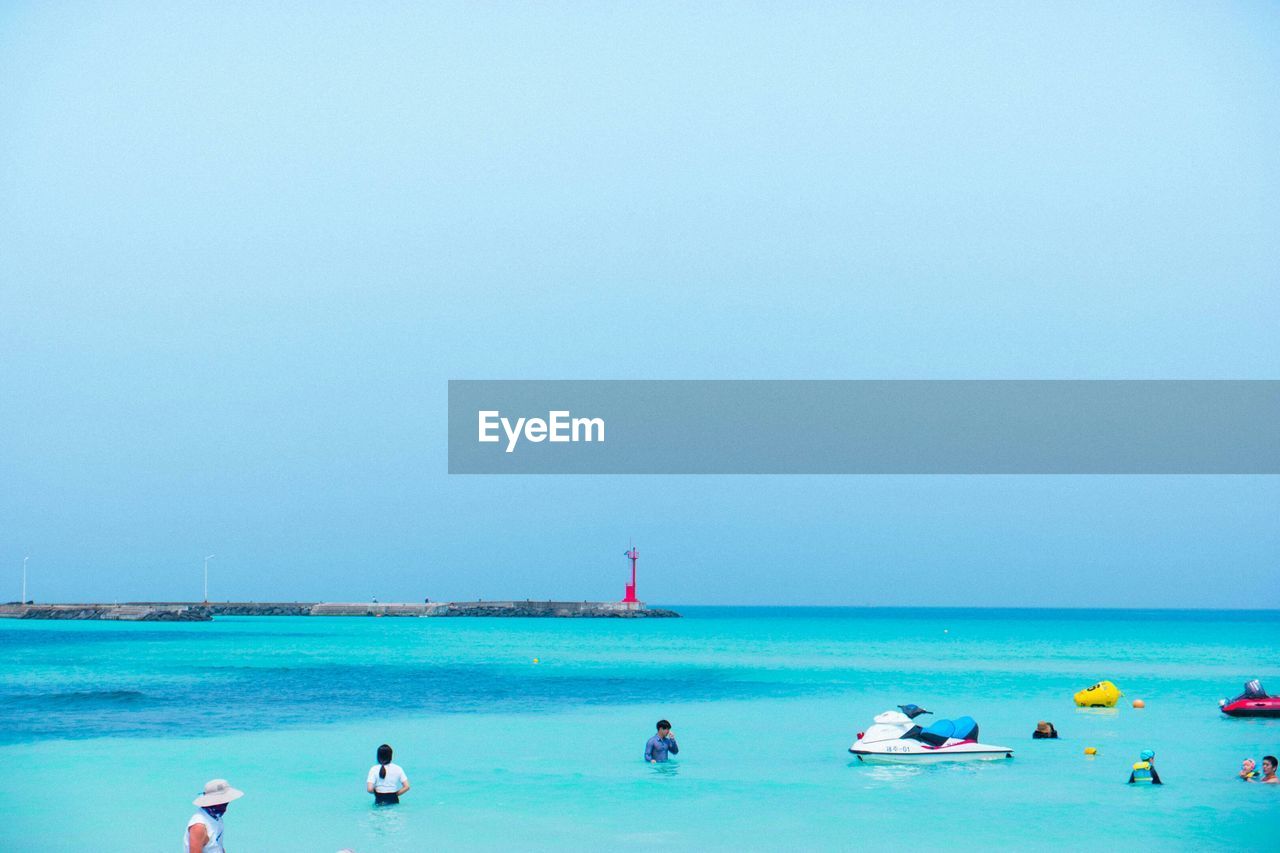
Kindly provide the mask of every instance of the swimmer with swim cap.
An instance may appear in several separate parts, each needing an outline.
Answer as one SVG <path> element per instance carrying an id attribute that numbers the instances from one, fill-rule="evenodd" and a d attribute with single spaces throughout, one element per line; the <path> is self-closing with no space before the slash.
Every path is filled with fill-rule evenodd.
<path id="1" fill-rule="evenodd" d="M 1163 784 L 1154 766 L 1154 760 L 1155 754 L 1153 750 L 1148 749 L 1142 751 L 1140 755 L 1140 761 L 1133 764 L 1131 774 L 1128 781 L 1130 784 L 1137 783 L 1148 783 L 1156 785 Z"/>

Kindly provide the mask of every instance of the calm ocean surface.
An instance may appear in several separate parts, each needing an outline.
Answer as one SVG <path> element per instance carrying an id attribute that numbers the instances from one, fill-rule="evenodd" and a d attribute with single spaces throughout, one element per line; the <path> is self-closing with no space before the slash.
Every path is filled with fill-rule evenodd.
<path id="1" fill-rule="evenodd" d="M 179 850 L 192 799 L 208 778 L 225 777 L 248 794 L 228 809 L 226 843 L 230 851 L 320 851 L 627 849 L 719 850 L 973 848 L 996 844 L 1027 848 L 1280 849 L 1280 786 L 1245 785 L 1234 778 L 1242 758 L 1280 753 L 1280 720 L 1225 719 L 1216 706 L 1253 676 L 1280 692 L 1280 612 L 1212 612 L 680 608 L 680 620 L 223 618 L 206 625 L 0 621 L 0 851 Z M 875 714 L 909 701 L 946 716 L 973 715 L 983 741 L 1015 748 L 1013 761 L 909 767 L 860 766 L 845 750 Z M 365 775 L 381 742 L 391 742 L 414 787 L 399 808 L 373 810 L 364 791 Z M 674 763 L 653 768 L 640 759 L 658 717 L 671 718 L 682 750 Z M 1127 695 L 1115 711 L 1075 709 L 1070 694 L 1102 678 L 1114 680 Z M 1163 788 L 1127 786 L 1128 767 L 1144 747 L 1156 750 Z M 1061 741 L 1031 741 L 1030 733 L 1040 718 L 1056 723 Z"/>

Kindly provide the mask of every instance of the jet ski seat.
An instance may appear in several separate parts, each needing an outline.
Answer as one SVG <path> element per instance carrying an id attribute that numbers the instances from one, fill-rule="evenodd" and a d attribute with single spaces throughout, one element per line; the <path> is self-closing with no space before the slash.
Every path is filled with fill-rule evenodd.
<path id="1" fill-rule="evenodd" d="M 952 737 L 964 740 L 978 740 L 978 725 L 972 717 L 968 716 L 963 716 L 955 720 L 955 732 Z"/>
<path id="2" fill-rule="evenodd" d="M 968 740 L 978 740 L 978 726 L 972 717 L 964 716 L 954 720 L 942 719 L 935 722 L 926 728 L 915 726 L 901 737 L 915 739 L 932 746 L 943 746 L 949 739 Z"/>

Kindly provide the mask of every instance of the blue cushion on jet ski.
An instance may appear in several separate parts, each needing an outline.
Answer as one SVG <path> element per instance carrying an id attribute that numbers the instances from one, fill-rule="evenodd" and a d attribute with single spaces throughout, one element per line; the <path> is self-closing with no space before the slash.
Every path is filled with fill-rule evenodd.
<path id="1" fill-rule="evenodd" d="M 931 735 L 944 739 L 954 737 L 955 723 L 947 719 L 941 719 L 924 729 L 924 734 Z"/>
<path id="2" fill-rule="evenodd" d="M 977 728 L 976 722 L 972 717 L 964 716 L 954 720 L 954 732 L 951 736 L 958 739 L 976 738 Z"/>

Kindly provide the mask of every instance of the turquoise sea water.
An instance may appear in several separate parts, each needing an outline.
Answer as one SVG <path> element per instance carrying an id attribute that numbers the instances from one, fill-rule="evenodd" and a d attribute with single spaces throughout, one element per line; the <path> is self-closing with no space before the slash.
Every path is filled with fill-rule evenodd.
<path id="1" fill-rule="evenodd" d="M 1234 778 L 1242 758 L 1280 753 L 1280 720 L 1232 720 L 1216 708 L 1252 676 L 1280 691 L 1280 613 L 686 608 L 681 620 L 222 618 L 204 625 L 0 621 L 0 850 L 179 850 L 192 798 L 207 778 L 225 777 L 248 793 L 228 810 L 226 844 L 231 851 L 636 849 L 725 850 L 1024 847 L 1280 848 L 1280 786 L 1245 785 Z M 973 715 L 985 742 L 1014 747 L 1014 760 L 908 768 L 860 765 L 845 750 L 876 713 L 912 701 L 945 716 Z M 399 808 L 373 809 L 362 786 L 378 743 L 391 742 L 414 787 Z M 682 749 L 676 762 L 654 768 L 640 758 L 657 718 L 671 718 Z M 1110 711 L 1075 709 L 1071 693 L 1107 677 L 1124 689 L 1123 707 Z M 1142 748 L 1156 749 L 1162 788 L 1127 786 L 1128 768 Z M 1029 735 L 1040 718 L 1055 722 L 1062 739 L 1032 742 Z"/>

